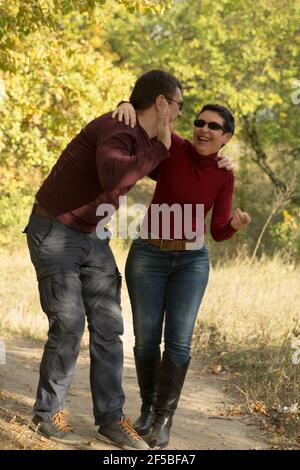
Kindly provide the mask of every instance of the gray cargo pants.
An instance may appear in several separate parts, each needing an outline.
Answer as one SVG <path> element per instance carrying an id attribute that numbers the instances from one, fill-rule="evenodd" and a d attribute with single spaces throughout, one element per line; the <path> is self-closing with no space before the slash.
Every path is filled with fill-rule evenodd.
<path id="1" fill-rule="evenodd" d="M 31 259 L 36 271 L 41 305 L 49 320 L 48 336 L 40 366 L 40 376 L 34 408 L 34 413 L 46 419 L 50 418 L 60 410 L 64 409 L 65 399 L 72 380 L 84 330 L 86 315 L 90 334 L 90 382 L 95 420 L 95 424 L 103 425 L 123 415 L 124 395 L 122 387 L 123 353 L 122 341 L 119 336 L 123 334 L 123 322 L 120 304 L 121 277 L 109 245 L 109 240 L 100 240 L 95 233 L 87 233 L 79 231 L 53 220 L 32 214 L 25 230 Z"/>

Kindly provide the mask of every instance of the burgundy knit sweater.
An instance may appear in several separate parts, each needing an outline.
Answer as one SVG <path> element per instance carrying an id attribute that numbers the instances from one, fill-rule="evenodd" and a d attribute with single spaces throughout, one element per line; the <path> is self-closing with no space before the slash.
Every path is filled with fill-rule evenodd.
<path id="1" fill-rule="evenodd" d="M 151 172 L 161 161 L 169 156 L 169 152 L 162 142 L 149 138 L 145 130 L 138 124 L 134 129 L 111 118 L 111 112 L 99 117 L 92 121 L 70 142 L 62 153 L 36 195 L 36 200 L 42 207 L 59 221 L 76 229 L 87 232 L 95 232 L 98 221 L 103 217 L 96 216 L 97 207 L 101 204 L 112 204 L 116 210 L 119 206 L 119 196 L 127 193 L 139 179 Z"/>
<path id="2" fill-rule="evenodd" d="M 200 156 L 196 151 L 193 144 L 172 133 L 172 145 L 170 149 L 170 158 L 166 159 L 159 164 L 150 176 L 157 181 L 154 195 L 151 204 L 166 204 L 170 206 L 175 203 L 183 205 L 188 204 L 193 206 L 192 218 L 194 232 L 201 221 L 197 220 L 195 208 L 196 204 L 204 204 L 204 220 L 212 207 L 211 234 L 215 241 L 221 241 L 231 238 L 236 231 L 230 226 L 234 178 L 233 172 L 217 167 L 218 155 Z M 164 237 L 159 225 L 159 233 L 151 228 L 150 214 L 151 205 L 147 213 L 148 221 L 148 228 L 153 238 L 180 238 L 174 235 L 174 219 L 171 213 L 171 224 L 170 237 Z M 185 233 L 182 226 L 182 233 Z"/>

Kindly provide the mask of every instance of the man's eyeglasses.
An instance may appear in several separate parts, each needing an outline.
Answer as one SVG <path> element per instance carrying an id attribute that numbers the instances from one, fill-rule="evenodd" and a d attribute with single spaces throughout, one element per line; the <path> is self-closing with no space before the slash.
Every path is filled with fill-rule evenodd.
<path id="1" fill-rule="evenodd" d="M 172 101 L 176 103 L 177 103 L 178 106 L 180 111 L 182 110 L 184 102 L 182 101 L 178 101 L 172 98 L 166 97 L 165 97 L 167 101 Z"/>
<path id="2" fill-rule="evenodd" d="M 209 129 L 217 131 L 218 130 L 223 130 L 225 133 L 226 131 L 226 130 L 222 125 L 218 123 L 213 121 L 209 122 L 204 121 L 206 120 L 200 119 L 196 119 L 194 122 L 194 126 L 199 128 L 203 128 L 207 123 L 207 125 Z"/>

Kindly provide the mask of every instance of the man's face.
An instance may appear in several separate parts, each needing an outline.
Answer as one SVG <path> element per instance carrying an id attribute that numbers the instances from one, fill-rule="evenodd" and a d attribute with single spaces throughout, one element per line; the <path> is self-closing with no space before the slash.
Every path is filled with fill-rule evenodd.
<path id="1" fill-rule="evenodd" d="M 197 152 L 202 155 L 209 155 L 218 152 L 222 145 L 227 143 L 233 135 L 230 133 L 226 133 L 221 129 L 217 130 L 213 130 L 208 127 L 207 123 L 212 122 L 218 123 L 223 127 L 225 123 L 223 118 L 217 113 L 213 111 L 207 110 L 199 115 L 197 119 L 206 121 L 205 127 L 194 127 L 194 145 Z"/>
<path id="2" fill-rule="evenodd" d="M 180 109 L 181 105 L 183 102 L 182 94 L 179 88 L 177 88 L 175 94 L 172 96 L 165 97 L 168 103 L 169 107 L 169 116 L 170 128 L 172 129 L 177 118 L 181 116 L 182 115 L 182 111 Z"/>

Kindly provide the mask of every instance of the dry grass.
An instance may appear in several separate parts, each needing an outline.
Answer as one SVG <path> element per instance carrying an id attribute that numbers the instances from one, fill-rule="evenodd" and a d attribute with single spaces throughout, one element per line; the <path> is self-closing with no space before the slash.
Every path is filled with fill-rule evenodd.
<path id="1" fill-rule="evenodd" d="M 50 450 L 51 448 L 49 440 L 33 433 L 28 427 L 28 422 L 20 416 L 15 415 L 2 407 L 0 407 L 0 446 L 1 450 Z"/>
<path id="2" fill-rule="evenodd" d="M 280 342 L 295 326 L 295 322 L 300 322 L 300 299 L 299 295 L 300 277 L 300 267 L 290 263 L 286 263 L 279 257 L 274 257 L 272 260 L 265 258 L 250 265 L 248 258 L 240 257 L 223 265 L 218 265 L 211 269 L 210 280 L 202 306 L 202 319 L 218 328 L 220 332 L 226 335 L 227 341 L 236 344 L 242 344 L 250 339 L 255 343 L 256 340 L 267 342 L 271 340 L 276 343 Z"/>
<path id="3" fill-rule="evenodd" d="M 41 311 L 37 291 L 37 283 L 34 271 L 30 261 L 29 255 L 25 248 L 11 253 L 5 252 L 1 252 L 0 258 L 0 336 L 9 336 L 11 335 L 33 339 L 44 339 L 47 329 L 47 320 Z"/>
<path id="4" fill-rule="evenodd" d="M 210 282 L 202 305 L 200 318 L 195 331 L 195 349 L 209 355 L 212 361 L 211 366 L 212 370 L 234 379 L 235 388 L 243 399 L 247 412 L 260 413 L 266 417 L 263 423 L 263 429 L 274 434 L 272 443 L 280 447 L 299 447 L 300 443 L 300 365 L 292 364 L 292 355 L 294 351 L 291 346 L 292 340 L 300 335 L 300 299 L 299 295 L 300 279 L 300 267 L 283 261 L 279 256 L 272 259 L 262 259 L 251 265 L 248 258 L 242 256 L 222 266 L 218 265 L 211 271 Z"/>

